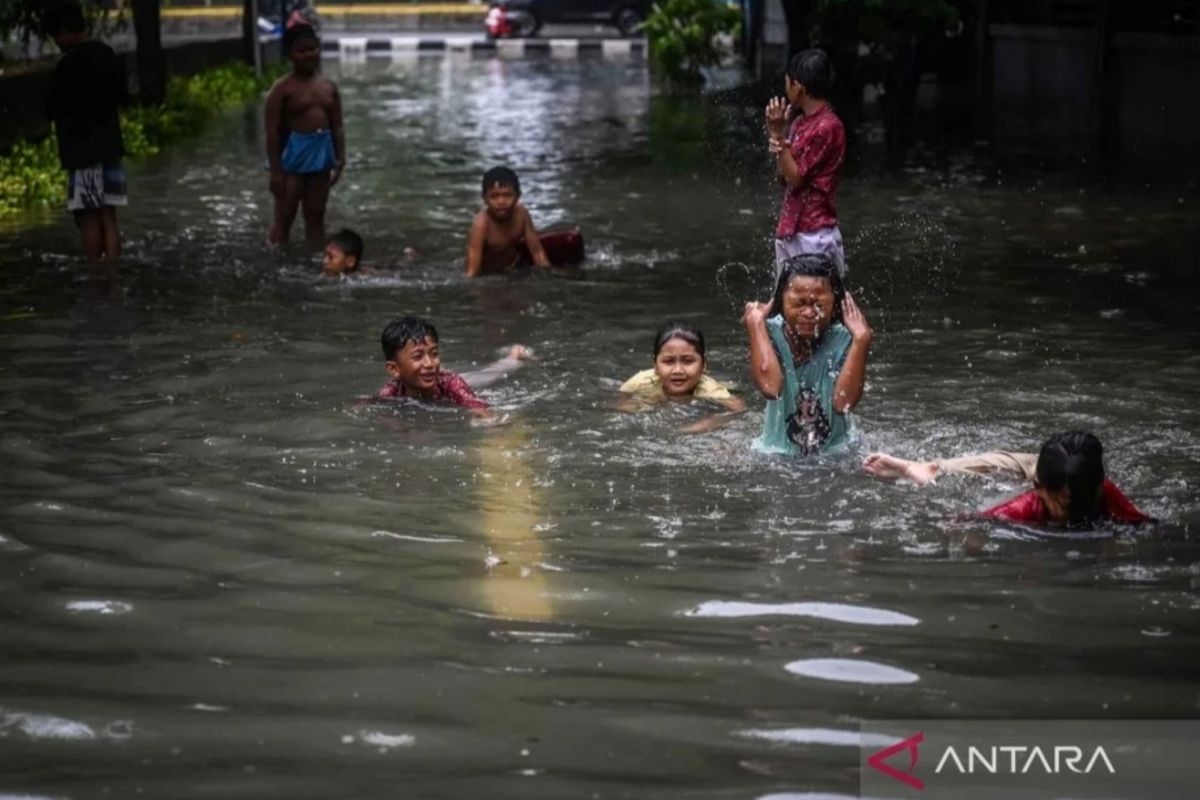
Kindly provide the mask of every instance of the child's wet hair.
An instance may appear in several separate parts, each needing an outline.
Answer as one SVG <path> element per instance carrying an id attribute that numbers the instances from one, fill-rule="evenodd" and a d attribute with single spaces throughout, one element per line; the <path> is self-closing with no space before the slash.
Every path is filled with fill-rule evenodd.
<path id="1" fill-rule="evenodd" d="M 835 80 L 835 72 L 828 54 L 822 49 L 814 48 L 800 51 L 791 57 L 786 68 L 786 73 L 792 80 L 804 85 L 806 92 L 814 98 L 827 99 L 832 91 Z"/>
<path id="2" fill-rule="evenodd" d="M 1101 487 L 1105 479 L 1102 444 L 1096 436 L 1088 432 L 1074 431 L 1052 435 L 1043 445 L 1039 454 L 1036 467 L 1036 478 L 1039 485 L 1051 491 L 1058 491 L 1065 487 L 1070 490 L 1070 505 L 1068 513 L 1068 526 L 1087 526 L 1099 518 L 1101 511 L 1099 501 Z"/>
<path id="3" fill-rule="evenodd" d="M 330 236 L 326 244 L 332 244 L 342 251 L 347 256 L 354 256 L 357 262 L 361 262 L 363 257 L 364 245 L 362 238 L 355 232 L 347 228 L 342 228 Z"/>
<path id="4" fill-rule="evenodd" d="M 497 166 L 486 171 L 482 180 L 482 191 L 485 195 L 488 190 L 494 186 L 498 186 L 506 188 L 511 188 L 515 193 L 520 194 L 520 185 L 518 176 L 513 170 L 505 166 Z"/>
<path id="5" fill-rule="evenodd" d="M 794 256 L 786 260 L 780 273 L 767 317 L 773 317 L 782 313 L 784 295 L 792 279 L 796 277 L 811 277 L 827 279 L 830 283 L 833 295 L 833 322 L 840 322 L 842 318 L 842 303 L 846 294 L 845 288 L 835 262 L 825 254 L 813 253 Z"/>
<path id="6" fill-rule="evenodd" d="M 406 316 L 389 323 L 384 329 L 381 336 L 382 349 L 386 360 L 393 360 L 400 351 L 410 342 L 423 343 L 427 338 L 438 343 L 438 333 L 433 324 L 421 318 L 414 316 Z"/>
<path id="7" fill-rule="evenodd" d="M 62 32 L 75 33 L 81 33 L 87 31 L 87 22 L 81 4 L 75 0 L 59 0 L 50 4 L 40 15 L 41 30 L 45 36 L 52 37 Z"/>
<path id="8" fill-rule="evenodd" d="M 307 39 L 315 42 L 319 42 L 319 37 L 315 29 L 311 26 L 303 24 L 296 24 L 286 30 L 283 36 L 283 44 L 284 52 L 290 54 L 295 45 L 302 41 Z"/>
<path id="9" fill-rule="evenodd" d="M 681 322 L 670 322 L 659 329 L 655 337 L 653 352 L 655 360 L 662 348 L 670 341 L 674 339 L 679 339 L 693 346 L 701 357 L 705 358 L 706 348 L 703 332 L 694 326 Z"/>

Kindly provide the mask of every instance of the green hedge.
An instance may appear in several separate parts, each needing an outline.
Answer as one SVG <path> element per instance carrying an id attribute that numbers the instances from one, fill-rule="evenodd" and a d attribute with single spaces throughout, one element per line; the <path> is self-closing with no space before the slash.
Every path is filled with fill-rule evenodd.
<path id="1" fill-rule="evenodd" d="M 132 158 L 156 153 L 165 145 L 191 135 L 202 128 L 224 108 L 242 104 L 256 97 L 267 85 L 267 79 L 257 77 L 249 67 L 240 64 L 219 67 L 188 78 L 171 78 L 167 101 L 159 107 L 132 107 L 121 111 L 121 126 L 127 157 Z M 59 162 L 54 136 L 49 136 L 37 141 L 20 142 L 0 159 L 0 216 L 12 215 L 32 206 L 61 204 L 65 202 L 66 176 Z"/>

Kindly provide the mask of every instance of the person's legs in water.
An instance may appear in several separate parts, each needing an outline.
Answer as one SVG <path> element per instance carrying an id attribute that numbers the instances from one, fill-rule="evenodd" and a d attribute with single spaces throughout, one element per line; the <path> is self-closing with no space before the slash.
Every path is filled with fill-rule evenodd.
<path id="1" fill-rule="evenodd" d="M 283 190 L 275 195 L 274 214 L 268 234 L 268 243 L 273 245 L 286 244 L 293 223 L 298 210 L 305 187 L 305 177 L 301 175 L 284 174 Z"/>
<path id="2" fill-rule="evenodd" d="M 89 209 L 75 212 L 75 219 L 81 234 L 83 252 L 87 259 L 93 261 L 101 260 L 105 256 L 103 209 Z"/>
<path id="3" fill-rule="evenodd" d="M 327 171 L 322 173 L 304 175 L 304 186 L 302 196 L 302 206 L 305 225 L 305 234 L 308 244 L 320 247 L 325 244 L 325 214 L 331 183 L 331 173 Z"/>
<path id="4" fill-rule="evenodd" d="M 119 258 L 121 250 L 120 237 L 115 206 L 105 206 L 101 211 L 101 218 L 103 237 L 103 247 L 104 257 L 108 259 Z"/>

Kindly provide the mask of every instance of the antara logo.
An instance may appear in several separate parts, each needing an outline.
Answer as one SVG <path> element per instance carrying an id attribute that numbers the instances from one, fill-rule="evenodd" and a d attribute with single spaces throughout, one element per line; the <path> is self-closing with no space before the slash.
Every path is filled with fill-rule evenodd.
<path id="1" fill-rule="evenodd" d="M 935 774 L 955 772 L 963 774 L 1021 775 L 1037 772 L 1054 775 L 1067 773 L 1090 774 L 1094 771 L 1106 771 L 1110 774 L 1116 773 L 1113 763 L 1103 746 L 1097 746 L 1088 757 L 1084 749 L 1075 745 L 1049 747 L 1014 745 L 957 748 L 951 745 L 943 751 L 934 770 Z M 925 789 L 924 781 L 914 774 L 919 758 L 919 747 L 925 738 L 924 732 L 919 732 L 868 757 L 868 765 L 880 772 L 917 790 Z M 908 766 L 902 770 L 887 763 L 888 759 L 902 752 L 908 753 Z"/>
<path id="2" fill-rule="evenodd" d="M 1016 745 L 978 748 L 974 746 L 967 747 L 965 761 L 953 746 L 947 747 L 934 772 L 940 774 L 952 764 L 954 770 L 962 774 L 1027 774 L 1032 771 L 1050 774 L 1073 773 L 1078 774 L 1091 774 L 1098 766 L 1112 775 L 1116 772 L 1111 760 L 1102 746 L 1097 746 L 1086 761 L 1083 749 L 1076 746 L 1032 747 Z"/>

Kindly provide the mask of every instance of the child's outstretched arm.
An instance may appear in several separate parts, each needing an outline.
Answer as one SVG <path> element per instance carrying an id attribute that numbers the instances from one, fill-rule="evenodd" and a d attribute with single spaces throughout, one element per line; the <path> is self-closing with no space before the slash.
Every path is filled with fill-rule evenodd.
<path id="1" fill-rule="evenodd" d="M 852 341 L 845 360 L 834 387 L 833 406 L 836 413 L 845 414 L 852 410 L 860 400 L 863 393 L 868 353 L 873 334 L 863 314 L 848 292 L 842 304 L 843 323 L 852 336 Z"/>
<path id="2" fill-rule="evenodd" d="M 481 272 L 483 261 L 483 252 L 487 229 L 487 221 L 485 212 L 479 212 L 473 222 L 468 237 L 465 275 L 469 278 L 477 277 Z"/>
<path id="3" fill-rule="evenodd" d="M 527 209 L 523 208 L 524 213 L 524 226 L 523 235 L 526 246 L 536 266 L 543 267 L 549 267 L 550 263 L 536 230 L 532 222 L 532 218 Z"/>
<path id="4" fill-rule="evenodd" d="M 485 388 L 494 384 L 507 377 L 509 373 L 521 367 L 532 355 L 528 349 L 522 345 L 514 345 L 504 357 L 478 370 L 467 373 L 463 373 L 462 377 L 474 388 Z"/>
<path id="5" fill-rule="evenodd" d="M 686 434 L 707 433 L 723 427 L 728 424 L 736 417 L 746 411 L 745 403 L 740 398 L 731 396 L 727 399 L 721 400 L 721 404 L 726 408 L 725 412 L 714 414 L 683 427 L 680 432 Z"/>
<path id="6" fill-rule="evenodd" d="M 760 392 L 769 399 L 776 399 L 782 394 L 784 378 L 779 358 L 772 345 L 766 326 L 766 317 L 769 310 L 768 304 L 764 303 L 751 302 L 746 304 L 742 320 L 746 328 L 749 339 L 749 358 L 752 377 Z"/>

